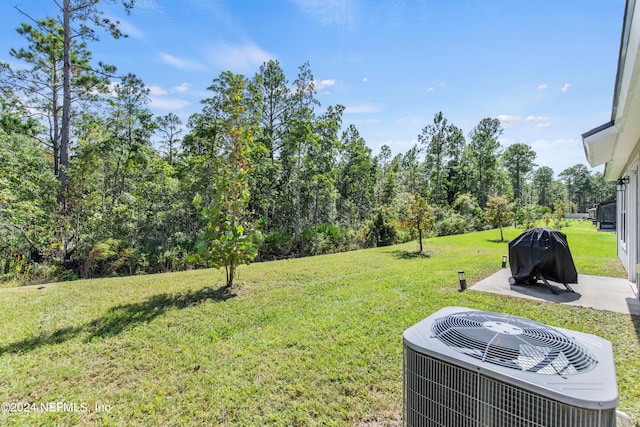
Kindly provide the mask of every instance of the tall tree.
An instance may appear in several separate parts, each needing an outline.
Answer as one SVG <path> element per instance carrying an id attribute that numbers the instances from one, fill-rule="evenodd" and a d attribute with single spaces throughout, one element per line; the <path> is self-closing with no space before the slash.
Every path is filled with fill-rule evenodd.
<path id="1" fill-rule="evenodd" d="M 340 145 L 340 141 L 338 135 L 341 125 L 344 106 L 338 105 L 328 107 L 325 113 L 315 120 L 314 133 L 318 137 L 311 139 L 311 143 L 308 148 L 305 160 L 305 179 L 309 194 L 310 208 L 310 221 L 314 226 L 322 222 L 328 223 L 335 221 L 335 185 L 337 170 L 337 157 Z"/>
<path id="2" fill-rule="evenodd" d="M 392 157 L 392 153 L 390 147 L 386 144 L 380 147 L 380 153 L 374 159 L 374 163 L 376 167 L 375 186 L 374 188 L 375 204 L 383 204 L 384 190 L 387 177 L 390 170 L 390 165 Z"/>
<path id="3" fill-rule="evenodd" d="M 498 152 L 500 145 L 498 138 L 503 131 L 499 120 L 494 118 L 486 118 L 481 120 L 477 126 L 470 132 L 470 141 L 467 147 L 468 154 L 467 159 L 470 166 L 470 170 L 474 185 L 474 193 L 481 205 L 486 204 L 491 188 L 495 181 L 497 173 L 498 159 Z"/>
<path id="4" fill-rule="evenodd" d="M 26 49 L 12 50 L 12 55 L 28 64 L 27 68 L 13 72 L 9 67 L 2 67 L 8 74 L 8 79 L 19 83 L 15 86 L 35 108 L 45 112 L 45 121 L 48 125 L 49 135 L 48 139 L 52 150 L 53 166 L 59 183 L 58 200 L 60 209 L 59 232 L 64 260 L 69 256 L 68 250 L 70 237 L 67 211 L 68 179 L 73 111 L 72 102 L 76 103 L 86 99 L 91 100 L 102 90 L 106 88 L 106 77 L 114 72 L 116 68 L 99 63 L 95 65 L 91 63 L 91 56 L 86 47 L 86 42 L 98 40 L 95 29 L 102 28 L 116 38 L 123 36 L 117 23 L 105 18 L 98 6 L 99 0 L 64 0 L 55 4 L 60 16 L 55 18 L 35 19 L 29 16 L 27 12 L 18 9 L 36 25 L 24 24 L 17 30 L 31 43 Z M 122 2 L 127 12 L 132 8 L 134 0 Z"/>
<path id="5" fill-rule="evenodd" d="M 549 186 L 547 190 L 547 198 L 548 202 L 547 207 L 553 208 L 554 203 L 559 200 L 562 201 L 568 200 L 568 192 L 566 187 L 561 180 L 554 180 Z"/>
<path id="6" fill-rule="evenodd" d="M 464 142 L 464 138 L 460 129 L 449 123 L 442 113 L 438 112 L 434 117 L 433 124 L 428 125 L 422 129 L 422 133 L 418 137 L 418 141 L 424 146 L 425 156 L 425 164 L 431 186 L 431 198 L 434 204 L 439 205 L 444 192 L 442 188 L 448 174 L 447 169 L 448 162 L 459 156 L 461 146 Z"/>
<path id="7" fill-rule="evenodd" d="M 567 189 L 569 202 L 574 203 L 576 208 L 581 212 L 585 212 L 588 208 L 587 203 L 590 194 L 592 190 L 592 177 L 587 167 L 583 164 L 577 164 L 564 170 L 559 174 L 559 178 L 563 181 Z"/>
<path id="8" fill-rule="evenodd" d="M 256 147 L 253 153 L 253 159 L 255 166 L 252 170 L 251 179 L 252 195 L 251 208 L 257 216 L 263 218 L 266 224 L 265 229 L 278 228 L 286 222 L 287 215 L 278 215 L 278 210 L 290 203 L 286 180 L 281 179 L 282 165 L 279 158 L 283 149 L 284 139 L 292 114 L 293 102 L 294 98 L 289 87 L 288 82 L 278 61 L 271 60 L 261 65 L 259 71 L 251 81 L 249 88 L 253 95 L 253 101 L 250 108 L 255 109 L 259 119 L 259 130 L 255 135 Z"/>
<path id="9" fill-rule="evenodd" d="M 414 146 L 401 156 L 400 166 L 400 170 L 402 174 L 402 179 L 404 186 L 406 192 L 413 195 L 420 194 L 425 184 L 422 173 L 422 165 L 419 159 L 421 148 L 415 143 Z"/>
<path id="10" fill-rule="evenodd" d="M 67 168 L 69 151 L 68 141 L 63 143 L 63 117 L 65 93 L 64 88 L 64 52 L 68 50 L 74 67 L 70 82 L 71 88 L 76 93 L 75 102 L 95 100 L 95 93 L 106 91 L 107 81 L 103 74 L 115 71 L 114 67 L 99 64 L 95 71 L 90 68 L 91 55 L 83 41 L 72 39 L 68 48 L 64 44 L 64 29 L 54 18 L 48 18 L 36 21 L 34 25 L 23 23 L 17 30 L 29 43 L 26 48 L 13 49 L 9 52 L 13 57 L 24 62 L 28 67 L 14 70 L 6 66 L 4 76 L 21 96 L 24 103 L 32 111 L 47 125 L 48 131 L 45 144 L 53 151 L 53 170 L 61 182 L 66 179 L 64 170 L 60 167 L 62 162 Z"/>
<path id="11" fill-rule="evenodd" d="M 144 157 L 151 145 L 149 140 L 155 129 L 155 124 L 148 106 L 149 98 L 149 91 L 138 77 L 132 74 L 128 74 L 115 86 L 114 91 L 116 96 L 110 100 L 109 115 L 106 123 L 110 138 L 104 142 L 107 144 L 105 154 L 111 158 L 112 163 L 109 175 L 110 205 L 107 210 L 108 216 L 115 205 L 119 204 L 123 195 L 129 188 L 129 178 L 136 173 L 136 165 L 145 161 Z"/>
<path id="12" fill-rule="evenodd" d="M 257 106 L 260 119 L 260 124 L 262 128 L 261 137 L 265 146 L 268 151 L 270 159 L 274 161 L 281 146 L 283 134 L 285 130 L 288 118 L 291 113 L 292 106 L 292 96 L 285 76 L 278 61 L 271 60 L 261 65 L 259 71 L 254 78 L 251 84 L 258 93 L 260 102 Z"/>
<path id="13" fill-rule="evenodd" d="M 549 193 L 549 189 L 553 181 L 554 173 L 553 169 L 548 166 L 542 166 L 535 170 L 533 177 L 533 187 L 537 194 L 537 203 L 542 206 L 547 207 L 551 207 L 552 200 L 550 200 Z"/>
<path id="14" fill-rule="evenodd" d="M 357 228 L 372 212 L 374 201 L 374 189 L 376 172 L 370 149 L 354 125 L 350 125 L 342 134 L 342 152 L 337 183 L 339 196 L 338 209 L 344 222 L 353 228 Z"/>
<path id="15" fill-rule="evenodd" d="M 522 204 L 522 182 L 525 176 L 533 169 L 534 165 L 533 161 L 536 159 L 536 153 L 527 144 L 519 143 L 514 143 L 507 148 L 502 155 L 504 165 L 509 175 L 514 193 L 514 199 L 518 205 Z"/>
<path id="16" fill-rule="evenodd" d="M 293 203 L 294 215 L 292 228 L 295 234 L 299 233 L 303 225 L 302 201 L 304 162 L 309 146 L 315 144 L 313 140 L 318 137 L 314 133 L 314 106 L 320 105 L 315 96 L 316 92 L 314 79 L 309 62 L 305 62 L 299 69 L 298 75 L 294 83 L 295 91 L 293 95 L 293 106 L 284 140 L 281 158 L 284 170 L 283 178 L 290 183 L 288 192 Z"/>
<path id="17" fill-rule="evenodd" d="M 616 187 L 615 182 L 609 182 L 605 181 L 604 176 L 602 172 L 596 172 L 592 179 L 593 190 L 591 199 L 591 203 L 595 204 L 611 200 L 615 200 L 616 194 Z"/>
<path id="18" fill-rule="evenodd" d="M 450 157 L 445 166 L 446 175 L 445 178 L 447 185 L 447 201 L 450 205 L 454 202 L 458 195 L 469 191 L 469 169 L 466 164 L 464 154 L 466 146 L 466 141 L 463 132 L 460 128 L 451 125 L 449 140 L 450 140 Z"/>
<path id="19" fill-rule="evenodd" d="M 390 206 L 395 201 L 399 186 L 400 165 L 401 165 L 403 156 L 398 153 L 384 168 L 385 172 L 379 186 L 379 203 L 384 206 Z"/>
<path id="20" fill-rule="evenodd" d="M 161 136 L 161 142 L 166 151 L 169 164 L 173 165 L 175 153 L 176 155 L 180 141 L 180 135 L 183 131 L 182 126 L 182 122 L 178 116 L 173 113 L 162 116 L 155 118 L 157 131 Z"/>
<path id="21" fill-rule="evenodd" d="M 65 194 L 67 190 L 67 173 L 65 169 L 68 168 L 71 130 L 72 74 L 73 70 L 72 55 L 72 43 L 75 37 L 81 40 L 99 40 L 93 27 L 102 28 L 115 38 L 119 38 L 124 35 L 119 28 L 119 23 L 103 17 L 103 13 L 97 6 L 100 0 L 63 0 L 62 6 L 58 5 L 62 14 L 63 41 L 63 94 L 62 117 L 60 141 L 60 183 L 61 205 L 65 210 Z M 125 10 L 128 14 L 136 0 L 121 0 Z"/>

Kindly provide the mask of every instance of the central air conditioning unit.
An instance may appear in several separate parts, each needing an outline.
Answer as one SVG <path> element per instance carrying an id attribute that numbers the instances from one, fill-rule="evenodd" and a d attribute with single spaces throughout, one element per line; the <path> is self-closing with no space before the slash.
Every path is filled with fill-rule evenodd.
<path id="1" fill-rule="evenodd" d="M 550 427 L 561 426 L 598 427 L 615 426 L 618 395 L 612 347 L 610 342 L 596 336 L 546 325 L 520 317 L 459 307 L 443 308 L 404 332 L 404 425 L 412 427 L 423 426 L 483 426 L 498 427 L 531 426 Z"/>

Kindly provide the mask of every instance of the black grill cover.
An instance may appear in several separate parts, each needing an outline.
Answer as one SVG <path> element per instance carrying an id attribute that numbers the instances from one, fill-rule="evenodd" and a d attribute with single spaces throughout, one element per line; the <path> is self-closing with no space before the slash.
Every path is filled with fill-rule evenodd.
<path id="1" fill-rule="evenodd" d="M 509 243 L 509 259 L 511 272 L 514 279 L 519 282 L 535 278 L 541 274 L 547 279 L 560 283 L 577 283 L 577 272 L 570 252 L 565 234 L 556 230 L 544 227 L 540 227 L 527 230 Z"/>

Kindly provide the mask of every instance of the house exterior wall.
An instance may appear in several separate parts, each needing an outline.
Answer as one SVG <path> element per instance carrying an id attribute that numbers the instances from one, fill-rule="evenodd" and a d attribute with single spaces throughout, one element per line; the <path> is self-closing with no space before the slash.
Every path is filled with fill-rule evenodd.
<path id="1" fill-rule="evenodd" d="M 628 269 L 630 281 L 635 282 L 636 288 L 636 296 L 640 296 L 640 285 L 638 265 L 640 264 L 640 163 L 636 158 L 636 163 L 632 175 L 634 178 L 634 187 L 631 189 L 634 195 L 635 200 L 634 207 L 634 215 L 631 222 L 634 224 L 634 244 L 635 252 L 633 260 L 633 266 Z"/>
<path id="2" fill-rule="evenodd" d="M 629 190 L 628 186 L 624 188 L 618 188 L 617 195 L 617 213 L 618 217 L 617 224 L 617 254 L 626 271 L 629 272 L 628 236 L 628 214 L 627 210 L 628 204 L 628 196 Z"/>
<path id="3" fill-rule="evenodd" d="M 617 214 L 618 218 L 617 235 L 617 252 L 620 260 L 628 274 L 628 279 L 638 285 L 638 271 L 637 266 L 640 262 L 640 186 L 639 177 L 640 167 L 637 156 L 629 163 L 622 177 L 628 177 L 629 183 L 623 186 L 618 185 L 617 198 Z"/>
<path id="4" fill-rule="evenodd" d="M 636 291 L 640 290 L 640 203 L 640 119 L 640 44 L 640 1 L 626 0 L 625 13 L 611 119 L 610 121 L 582 135 L 586 157 L 592 167 L 605 164 L 604 178 L 608 181 L 618 181 L 617 202 L 617 250 L 618 256 L 628 274 L 629 281 L 636 283 Z"/>

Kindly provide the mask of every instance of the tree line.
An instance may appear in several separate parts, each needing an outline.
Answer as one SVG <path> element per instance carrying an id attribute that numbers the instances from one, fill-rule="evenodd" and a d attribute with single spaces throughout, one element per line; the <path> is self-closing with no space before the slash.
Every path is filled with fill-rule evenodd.
<path id="1" fill-rule="evenodd" d="M 613 186 L 581 164 L 555 174 L 551 167 L 535 165 L 536 154 L 527 144 L 517 143 L 505 148 L 498 142 L 503 129 L 498 118 L 483 118 L 467 135 L 439 112 L 417 134 L 417 143 L 405 153 L 395 153 L 385 145 L 375 155 L 354 125 L 343 123 L 344 105 L 322 107 L 316 96 L 314 75 L 308 62 L 301 65 L 293 82 L 288 79 L 277 60 L 265 62 L 253 77 L 226 71 L 213 78 L 200 112 L 191 115 L 185 124 L 175 113 L 154 117 L 149 107 L 149 88 L 134 74 L 117 75 L 117 67 L 94 61 L 86 43 L 97 40 L 97 29 L 104 28 L 110 36 L 121 37 L 117 24 L 104 20 L 94 0 L 65 1 L 58 7 L 67 20 L 49 17 L 18 28 L 28 47 L 11 50 L 10 55 L 23 64 L 18 70 L 0 62 L 0 159 L 0 273 L 3 279 L 27 282 L 161 272 L 209 266 L 225 268 L 227 285 L 232 285 L 237 265 L 255 260 L 270 260 L 393 244 L 418 238 L 422 249 L 422 236 L 462 233 L 512 221 L 523 224 L 550 212 L 582 211 L 615 195 Z M 509 215 L 496 217 L 496 209 Z M 127 11 L 133 5 L 123 2 Z"/>

